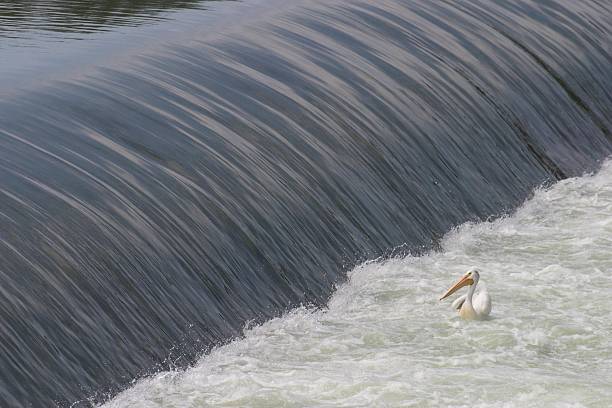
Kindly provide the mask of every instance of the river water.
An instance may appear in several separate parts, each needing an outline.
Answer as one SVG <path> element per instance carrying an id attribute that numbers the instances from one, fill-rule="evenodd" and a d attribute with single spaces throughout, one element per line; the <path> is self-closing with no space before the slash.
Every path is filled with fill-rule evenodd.
<path id="1" fill-rule="evenodd" d="M 495 1 L 361 0 L 134 1 L 36 0 L 0 4 L 0 407 L 91 407 L 120 395 L 114 404 L 171 405 L 335 405 L 470 404 L 476 402 L 544 403 L 545 397 L 561 403 L 575 398 L 588 405 L 607 398 L 604 382 L 607 359 L 605 224 L 606 189 L 590 194 L 606 177 L 571 179 L 597 169 L 612 150 L 612 5 L 603 1 L 545 0 Z M 479 265 L 494 297 L 493 320 L 480 324 L 459 323 L 449 305 L 434 300 L 470 265 Z M 478 224 L 518 209 L 538 186 L 558 183 L 502 222 Z M 596 198 L 592 208 L 576 212 Z"/>
<path id="2" fill-rule="evenodd" d="M 352 270 L 349 282 L 339 287 L 324 311 L 302 308 L 267 323 L 244 331 L 244 337 L 217 349 L 186 371 L 165 372 L 139 383 L 104 406 L 108 408 L 233 406 L 238 407 L 358 407 L 381 406 L 525 407 L 608 407 L 612 405 L 612 298 L 612 162 L 607 162 L 598 174 L 565 180 L 547 189 L 541 189 L 511 216 L 489 222 L 464 224 L 443 237 L 441 252 L 366 263 Z M 481 268 L 481 283 L 486 284 L 494 300 L 491 318 L 485 321 L 462 321 L 447 303 L 436 300 L 450 284 L 471 265 Z"/>

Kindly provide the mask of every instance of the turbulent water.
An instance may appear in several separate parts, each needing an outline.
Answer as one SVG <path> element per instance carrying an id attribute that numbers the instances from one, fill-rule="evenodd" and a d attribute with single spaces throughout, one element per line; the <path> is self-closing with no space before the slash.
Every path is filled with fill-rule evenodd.
<path id="1" fill-rule="evenodd" d="M 232 406 L 239 407 L 311 407 L 432 406 L 469 407 L 612 407 L 612 299 L 612 162 L 607 162 L 597 175 L 565 180 L 548 189 L 540 190 L 513 215 L 491 222 L 464 224 L 443 237 L 440 252 L 369 262 L 350 271 L 350 280 L 338 289 L 325 310 L 300 309 L 244 332 L 244 338 L 218 348 L 187 371 L 167 372 L 142 381 L 103 407 L 107 408 Z M 447 303 L 436 300 L 447 287 L 468 268 L 475 265 L 481 269 L 481 283 L 486 284 L 494 302 L 492 315 L 487 321 L 462 321 Z"/>
<path id="2" fill-rule="evenodd" d="M 601 326 L 590 325 L 592 332 L 540 322 L 536 316 L 571 316 L 578 309 L 548 301 L 558 287 L 544 284 L 556 279 L 569 286 L 573 279 L 559 257 L 558 267 L 534 263 L 512 272 L 486 260 L 513 257 L 512 240 L 533 237 L 536 250 L 547 241 L 539 234 L 498 236 L 527 210 L 489 230 L 481 225 L 442 241 L 446 254 L 369 264 L 353 271 L 351 283 L 333 295 L 352 269 L 365 261 L 423 253 L 440 246 L 441 238 L 459 224 L 484 221 L 514 210 L 538 187 L 595 170 L 612 152 L 612 5 L 603 1 L 546 0 L 495 1 L 361 0 L 249 0 L 241 2 L 130 0 L 109 3 L 90 0 L 5 1 L 0 12 L 0 407 L 86 406 L 106 402 L 144 377 L 191 366 L 216 347 L 197 369 L 156 382 L 143 394 L 167 403 L 176 396 L 181 403 L 222 402 L 222 398 L 258 398 L 248 380 L 260 381 L 264 399 L 319 398 L 345 398 L 348 405 L 374 398 L 401 398 L 408 382 L 396 368 L 412 369 L 410 381 L 451 386 L 461 370 L 433 373 L 434 364 L 470 364 L 470 353 L 480 342 L 461 343 L 472 332 L 487 339 L 484 346 L 525 355 L 480 352 L 477 363 L 510 367 L 503 356 L 516 365 L 503 381 L 530 381 L 521 364 L 533 364 L 545 379 L 549 362 L 557 362 L 559 394 L 587 382 L 595 399 L 602 374 L 595 365 L 586 373 L 567 339 L 598 338 Z M 429 301 L 470 263 L 479 263 L 497 301 L 489 326 L 465 326 L 451 319 L 448 307 Z M 238 383 L 245 387 L 213 396 L 172 389 L 197 383 L 186 379 L 232 360 L 232 348 L 250 347 L 265 338 L 267 343 L 294 341 L 295 347 L 254 348 L 249 353 L 271 353 L 280 375 L 252 375 L 257 360 L 246 359 L 205 377 L 219 391 Z M 538 307 L 512 307 L 518 282 L 502 280 L 510 275 L 530 282 L 526 290 L 541 289 Z M 480 257 L 453 258 L 453 243 L 463 245 L 481 229 L 485 228 Z M 447 336 L 456 340 L 453 357 L 428 360 L 419 343 L 435 349 L 447 344 Z M 512 398 L 554 398 L 550 385 L 510 393 Z M 381 370 L 376 348 L 395 344 L 400 351 Z M 218 349 L 241 334 L 247 321 L 253 327 L 284 315 L 289 316 L 250 331 L 246 340 Z M 375 321 L 386 330 L 355 334 L 377 314 L 386 316 Z M 267 394 L 265 385 L 280 384 L 283 377 L 289 385 Z M 591 356 L 588 346 L 576 342 L 577 356 Z M 372 347 L 369 359 L 359 358 L 364 340 Z M 424 285 L 416 298 L 410 296 L 409 283 Z M 500 378 L 485 369 L 478 376 L 492 382 Z M 311 371 L 318 357 L 320 362 L 344 361 Z M 142 384 L 120 398 L 138 398 Z M 478 398 L 505 398 L 479 389 Z M 275 326 L 288 335 L 267 338 Z M 393 285 L 375 299 L 366 294 Z M 543 200 L 542 214 L 556 214 Z M 429 398 L 447 398 L 446 393 L 428 393 Z"/>

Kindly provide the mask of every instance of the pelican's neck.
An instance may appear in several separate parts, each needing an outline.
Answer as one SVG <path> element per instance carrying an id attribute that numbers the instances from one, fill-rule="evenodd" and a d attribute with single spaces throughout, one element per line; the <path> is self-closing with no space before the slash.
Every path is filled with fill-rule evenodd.
<path id="1" fill-rule="evenodd" d="M 472 303 L 472 299 L 475 291 L 476 285 L 477 287 L 477 282 L 468 287 L 468 291 L 465 302 L 471 305 Z"/>

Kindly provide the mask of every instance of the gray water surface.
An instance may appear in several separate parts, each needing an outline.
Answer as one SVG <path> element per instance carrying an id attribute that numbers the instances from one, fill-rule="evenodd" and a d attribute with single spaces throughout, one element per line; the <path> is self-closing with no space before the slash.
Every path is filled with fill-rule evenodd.
<path id="1" fill-rule="evenodd" d="M 547 0 L 508 2 L 475 1 L 255 0 L 236 2 L 76 1 L 3 2 L 0 38 L 0 406 L 89 406 L 109 400 L 142 378 L 194 365 L 211 351 L 241 336 L 245 325 L 256 326 L 303 307 L 324 309 L 350 271 L 367 260 L 428 253 L 456 226 L 503 216 L 520 206 L 536 188 L 595 170 L 612 152 L 612 6 L 600 1 Z M 336 381 L 349 402 L 364 383 L 349 378 L 343 383 Z M 448 267 L 449 275 L 434 279 L 436 288 L 448 285 L 461 270 Z M 329 349 L 332 360 L 352 350 L 342 343 Z M 364 273 L 378 286 L 376 266 Z M 387 342 L 374 333 L 367 341 Z M 409 334 L 425 326 L 412 323 Z M 549 272 L 565 277 L 564 269 Z M 177 405 L 188 400 L 181 392 Z"/>

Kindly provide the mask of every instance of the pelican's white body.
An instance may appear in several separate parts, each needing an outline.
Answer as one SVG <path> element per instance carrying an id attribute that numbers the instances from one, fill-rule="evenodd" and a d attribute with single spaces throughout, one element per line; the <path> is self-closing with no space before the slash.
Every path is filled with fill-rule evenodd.
<path id="1" fill-rule="evenodd" d="M 452 303 L 452 307 L 459 310 L 459 314 L 463 319 L 470 320 L 477 320 L 486 318 L 490 313 L 492 308 L 492 304 L 490 296 L 486 288 L 482 287 L 473 297 L 471 302 L 466 302 L 467 294 L 460 297 Z"/>

